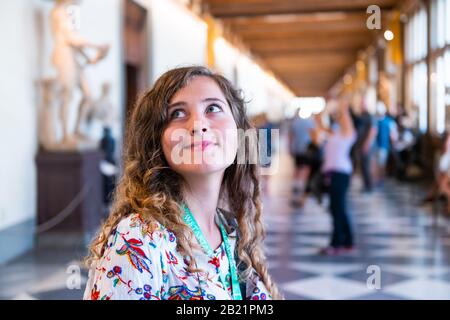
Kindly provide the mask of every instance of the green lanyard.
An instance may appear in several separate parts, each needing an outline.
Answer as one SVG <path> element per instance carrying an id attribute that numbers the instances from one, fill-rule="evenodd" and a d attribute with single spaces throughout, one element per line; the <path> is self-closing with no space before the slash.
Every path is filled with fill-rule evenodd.
<path id="1" fill-rule="evenodd" d="M 219 226 L 220 228 L 230 268 L 229 269 L 231 275 L 232 287 L 232 295 L 234 300 L 242 300 L 242 297 L 239 283 L 237 277 L 237 273 L 235 261 L 231 253 L 230 245 L 228 241 L 228 237 L 225 228 L 221 222 Z M 198 224 L 187 205 L 183 205 L 185 213 L 183 218 L 185 222 L 189 225 L 193 232 L 197 240 L 200 244 L 203 249 L 209 257 L 214 258 L 214 252 L 208 243 L 203 234 Z M 224 280 L 220 271 L 219 274 L 219 278 L 226 291 L 227 289 L 225 278 Z"/>

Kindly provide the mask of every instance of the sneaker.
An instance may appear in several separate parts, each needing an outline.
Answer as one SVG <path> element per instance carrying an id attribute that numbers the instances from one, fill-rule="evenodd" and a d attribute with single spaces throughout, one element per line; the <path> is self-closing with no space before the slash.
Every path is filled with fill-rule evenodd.
<path id="1" fill-rule="evenodd" d="M 340 248 L 335 248 L 337 247 L 328 246 L 330 247 L 326 247 L 319 250 L 319 255 L 328 256 L 335 256 L 339 254 L 340 254 Z"/>
<path id="2" fill-rule="evenodd" d="M 340 250 L 342 253 L 351 254 L 355 252 L 356 252 L 356 250 L 355 246 L 343 246 L 345 247 L 341 247 Z"/>

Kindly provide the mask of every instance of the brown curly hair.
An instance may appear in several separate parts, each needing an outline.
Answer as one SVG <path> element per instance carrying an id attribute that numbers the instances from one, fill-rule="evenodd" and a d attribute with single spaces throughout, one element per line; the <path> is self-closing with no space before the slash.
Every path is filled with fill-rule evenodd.
<path id="1" fill-rule="evenodd" d="M 90 246 L 90 253 L 86 260 L 89 267 L 94 261 L 102 257 L 110 234 L 122 219 L 133 213 L 139 213 L 140 217 L 150 226 L 156 221 L 171 230 L 177 238 L 177 250 L 183 255 L 189 257 L 189 269 L 194 271 L 194 260 L 191 246 L 192 232 L 184 222 L 180 204 L 184 201 L 182 192 L 183 178 L 170 167 L 163 153 L 161 143 L 162 135 L 168 122 L 167 110 L 171 99 L 177 91 L 186 86 L 192 78 L 199 76 L 209 77 L 217 83 L 227 100 L 238 129 L 248 130 L 252 128 L 245 111 L 245 102 L 241 91 L 236 89 L 226 78 L 202 66 L 192 66 L 173 69 L 163 74 L 156 82 L 153 87 L 142 95 L 134 106 L 126 134 L 124 154 L 124 171 L 115 191 L 111 213 L 100 229 Z M 239 233 L 237 248 L 239 277 L 241 281 L 247 281 L 253 268 L 259 275 L 274 299 L 282 298 L 268 272 L 262 247 L 262 242 L 265 236 L 262 220 L 262 205 L 260 201 L 259 165 L 250 163 L 238 164 L 236 158 L 231 166 L 225 169 L 221 190 L 220 203 L 233 213 L 237 221 Z"/>

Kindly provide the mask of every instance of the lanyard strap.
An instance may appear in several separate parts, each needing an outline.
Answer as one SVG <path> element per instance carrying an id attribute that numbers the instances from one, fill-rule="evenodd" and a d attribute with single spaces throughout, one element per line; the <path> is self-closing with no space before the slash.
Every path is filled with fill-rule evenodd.
<path id="1" fill-rule="evenodd" d="M 226 231 L 222 223 L 220 223 L 219 228 L 220 228 L 229 264 L 229 271 L 231 276 L 232 288 L 232 294 L 234 300 L 242 300 L 242 296 L 238 279 L 237 278 L 237 272 L 236 267 L 235 260 L 232 254 Z M 198 224 L 187 205 L 183 204 L 185 214 L 183 218 L 185 222 L 189 225 L 193 232 L 197 240 L 203 249 L 209 257 L 214 258 L 214 252 L 205 238 Z M 222 274 L 219 270 L 219 278 L 225 290 L 227 290 L 225 279 L 222 276 Z"/>

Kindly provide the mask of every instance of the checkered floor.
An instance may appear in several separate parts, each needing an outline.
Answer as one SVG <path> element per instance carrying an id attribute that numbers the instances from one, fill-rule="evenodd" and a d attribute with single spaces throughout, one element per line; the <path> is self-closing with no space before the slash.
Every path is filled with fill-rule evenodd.
<path id="1" fill-rule="evenodd" d="M 350 196 L 350 208 L 356 240 L 357 250 L 351 254 L 335 257 L 325 257 L 318 254 L 319 249 L 328 244 L 331 230 L 331 220 L 326 208 L 326 204 L 320 205 L 313 199 L 309 199 L 304 208 L 296 210 L 290 207 L 290 202 L 293 198 L 289 181 L 290 176 L 288 172 L 272 178 L 269 189 L 270 195 L 264 198 L 265 219 L 268 235 L 265 243 L 270 272 L 288 299 L 450 299 L 450 223 L 443 218 L 434 220 L 430 209 L 416 206 L 424 194 L 418 186 L 400 184 L 394 181 L 388 181 L 383 188 L 370 195 L 360 194 L 361 187 L 359 178 L 353 178 Z"/>
<path id="2" fill-rule="evenodd" d="M 319 249 L 328 244 L 331 222 L 325 205 L 320 205 L 312 199 L 308 200 L 305 207 L 299 210 L 289 206 L 292 199 L 291 186 L 292 168 L 290 158 L 280 158 L 280 171 L 269 181 L 269 194 L 263 197 L 265 221 L 268 233 L 265 245 L 271 273 L 287 299 L 450 299 L 450 223 L 442 218 L 434 225 L 429 208 L 422 208 L 415 205 L 423 195 L 419 187 L 388 181 L 384 187 L 370 195 L 359 194 L 360 187 L 358 178 L 353 178 L 350 199 L 350 205 L 357 246 L 357 251 L 349 255 L 336 257 L 324 257 L 317 254 Z M 8 264 L 0 267 L 0 299 L 81 299 L 87 274 L 80 266 L 81 259 L 85 254 L 85 243 L 78 236 L 65 234 L 42 238 L 36 249 Z"/>

